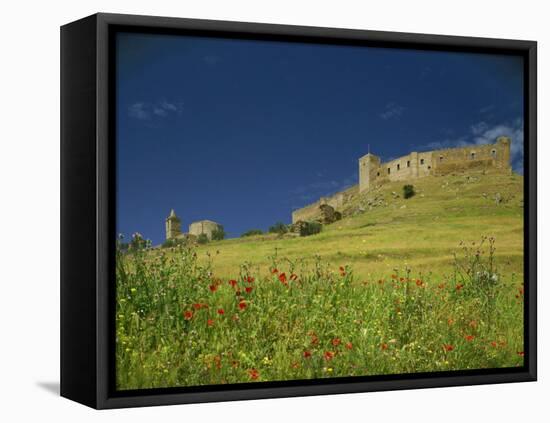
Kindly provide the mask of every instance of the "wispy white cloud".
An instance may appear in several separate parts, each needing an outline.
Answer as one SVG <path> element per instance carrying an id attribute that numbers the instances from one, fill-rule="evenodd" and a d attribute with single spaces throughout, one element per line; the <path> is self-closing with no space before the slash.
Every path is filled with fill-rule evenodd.
<path id="1" fill-rule="evenodd" d="M 392 102 L 391 102 L 387 104 L 386 105 L 384 109 L 379 115 L 382 119 L 386 120 L 400 118 L 403 113 L 405 109 L 404 107 L 396 103 Z"/>
<path id="2" fill-rule="evenodd" d="M 484 106 L 479 109 L 479 113 L 484 114 L 491 112 L 495 109 L 495 106 L 491 104 Z"/>
<path id="3" fill-rule="evenodd" d="M 499 136 L 507 136 L 511 138 L 511 164 L 515 172 L 523 174 L 524 140 L 524 124 L 522 118 L 517 118 L 512 121 L 498 124 L 490 124 L 484 121 L 481 121 L 471 126 L 469 132 L 459 137 L 432 142 L 418 147 L 420 151 L 462 147 L 470 145 L 476 145 L 494 143 Z"/>
<path id="4" fill-rule="evenodd" d="M 128 116 L 135 119 L 148 121 L 156 117 L 161 118 L 167 117 L 171 114 L 181 114 L 183 110 L 183 102 L 169 102 L 165 100 L 163 100 L 156 102 L 138 102 L 131 104 L 128 108 Z"/>

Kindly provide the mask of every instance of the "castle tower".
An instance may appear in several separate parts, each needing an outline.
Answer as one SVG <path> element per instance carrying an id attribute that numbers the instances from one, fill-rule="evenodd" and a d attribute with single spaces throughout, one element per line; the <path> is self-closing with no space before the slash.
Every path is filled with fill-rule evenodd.
<path id="1" fill-rule="evenodd" d="M 181 222 L 180 218 L 176 216 L 175 211 L 172 209 L 169 216 L 167 217 L 165 222 L 166 232 L 166 238 L 167 240 L 171 239 L 175 239 L 177 236 L 181 234 Z"/>
<path id="2" fill-rule="evenodd" d="M 377 172 L 379 172 L 380 164 L 380 158 L 372 154 L 368 153 L 368 154 L 364 156 L 359 159 L 359 191 L 362 192 L 370 188 L 374 182 L 377 177 Z"/>
<path id="3" fill-rule="evenodd" d="M 511 169 L 510 155 L 511 145 L 511 138 L 506 136 L 499 136 L 496 140 L 495 145 L 496 143 L 496 152 L 497 152 L 496 156 L 495 165 L 500 168 L 507 169 Z"/>

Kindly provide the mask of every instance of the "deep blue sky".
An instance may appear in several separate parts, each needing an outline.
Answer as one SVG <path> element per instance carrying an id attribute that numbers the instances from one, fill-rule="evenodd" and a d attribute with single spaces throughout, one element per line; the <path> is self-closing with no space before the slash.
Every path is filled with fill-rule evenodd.
<path id="1" fill-rule="evenodd" d="M 181 218 L 184 231 L 193 220 L 208 219 L 222 223 L 231 237 L 253 228 L 265 229 L 277 221 L 290 222 L 291 211 L 357 182 L 357 159 L 369 150 L 385 160 L 416 151 L 491 141 L 501 133 L 512 136 L 514 170 L 522 172 L 523 144 L 523 80 L 522 61 L 519 57 L 461 53 L 452 53 L 179 36 L 139 34 L 118 34 L 117 42 L 117 231 L 128 235 L 137 231 L 157 244 L 164 240 L 164 220 L 172 207 Z"/>

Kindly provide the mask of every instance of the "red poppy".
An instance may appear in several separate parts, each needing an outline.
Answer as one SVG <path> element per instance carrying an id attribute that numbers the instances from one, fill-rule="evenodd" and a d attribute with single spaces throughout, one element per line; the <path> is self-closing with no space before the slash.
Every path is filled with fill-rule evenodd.
<path id="1" fill-rule="evenodd" d="M 255 380 L 257 380 L 258 379 L 260 375 L 258 370 L 254 368 L 250 369 L 248 371 L 250 379 Z"/>
<path id="2" fill-rule="evenodd" d="M 246 302 L 243 300 L 241 301 L 240 301 L 238 305 L 241 310 L 244 310 L 247 306 Z"/>
<path id="3" fill-rule="evenodd" d="M 400 277 L 399 279 L 402 283 L 405 279 L 403 277 Z"/>
<path id="4" fill-rule="evenodd" d="M 346 269 L 342 266 L 339 267 L 340 272 L 344 272 L 345 270 Z"/>
<path id="5" fill-rule="evenodd" d="M 475 339 L 474 335 L 467 335 L 464 337 L 466 341 L 470 342 L 473 341 L 474 337 Z"/>
<path id="6" fill-rule="evenodd" d="M 457 284 L 456 286 L 456 290 L 459 291 L 465 286 L 462 284 Z"/>
<path id="7" fill-rule="evenodd" d="M 310 358 L 312 354 L 311 353 L 311 352 L 307 350 L 303 352 L 303 357 L 306 358 Z"/>
<path id="8" fill-rule="evenodd" d="M 423 281 L 419 279 L 416 280 L 416 284 L 417 286 L 421 286 L 423 285 Z"/>
<path id="9" fill-rule="evenodd" d="M 254 278 L 250 276 L 247 276 L 246 280 L 249 284 L 250 283 L 254 282 Z"/>
<path id="10" fill-rule="evenodd" d="M 339 338 L 334 338 L 332 341 L 332 345 L 335 346 L 336 346 L 340 345 L 341 341 Z"/>
<path id="11" fill-rule="evenodd" d="M 525 355 L 524 351 L 521 351 L 517 352 L 518 355 L 523 357 Z"/>
<path id="12" fill-rule="evenodd" d="M 496 341 L 492 341 L 491 344 L 492 347 L 497 347 L 497 342 Z"/>
<path id="13" fill-rule="evenodd" d="M 454 319 L 450 318 L 447 320 L 448 325 L 453 325 L 454 323 Z"/>
<path id="14" fill-rule="evenodd" d="M 284 272 L 282 273 L 278 276 L 278 279 L 284 284 L 288 283 L 287 282 L 286 274 Z"/>
<path id="15" fill-rule="evenodd" d="M 212 327 L 214 324 L 214 320 L 212 319 L 208 319 L 207 321 L 207 325 L 210 327 Z"/>
<path id="16" fill-rule="evenodd" d="M 311 344 L 313 345 L 317 345 L 319 342 L 319 340 L 317 336 L 315 335 L 311 335 Z"/>
<path id="17" fill-rule="evenodd" d="M 277 268 L 273 268 L 271 272 L 273 273 L 271 274 L 274 274 L 278 273 L 278 269 Z"/>
<path id="18" fill-rule="evenodd" d="M 202 305 L 203 304 L 198 303 L 194 303 L 196 304 L 193 304 L 193 308 L 196 310 L 197 310 L 201 309 Z"/>
<path id="19" fill-rule="evenodd" d="M 184 312 L 184 317 L 187 321 L 188 320 L 192 319 L 193 315 L 193 312 L 189 310 L 188 310 Z"/>
<path id="20" fill-rule="evenodd" d="M 394 274 L 392 274 L 391 277 L 393 279 L 397 279 L 398 276 Z"/>
<path id="21" fill-rule="evenodd" d="M 233 279 L 232 279 L 227 282 L 233 287 L 235 287 L 237 285 L 237 281 Z"/>
<path id="22" fill-rule="evenodd" d="M 351 350 L 353 348 L 353 344 L 351 342 L 347 342 L 345 345 L 346 349 Z"/>
<path id="23" fill-rule="evenodd" d="M 328 361 L 333 359 L 335 355 L 335 353 L 331 351 L 326 351 L 324 354 L 324 359 Z"/>
<path id="24" fill-rule="evenodd" d="M 296 274 L 292 273 L 290 277 L 291 280 L 297 280 L 298 276 Z"/>
<path id="25" fill-rule="evenodd" d="M 382 343 L 381 345 L 381 349 L 383 350 L 387 350 L 388 348 L 388 344 L 386 343 Z"/>
<path id="26" fill-rule="evenodd" d="M 218 288 L 217 285 L 213 284 L 209 286 L 209 288 L 211 292 L 215 292 Z"/>
<path id="27" fill-rule="evenodd" d="M 252 292 L 253 288 L 251 287 L 246 287 L 245 289 L 246 293 L 248 293 Z"/>
<path id="28" fill-rule="evenodd" d="M 445 285 L 444 283 L 440 283 L 440 285 L 439 283 L 437 287 L 440 289 L 442 289 L 446 286 Z"/>
<path id="29" fill-rule="evenodd" d="M 454 346 L 450 344 L 444 344 L 443 347 L 445 351 L 449 352 L 454 350 Z"/>
<path id="30" fill-rule="evenodd" d="M 225 313 L 223 309 L 221 308 L 217 310 L 217 312 L 218 314 L 223 315 Z"/>

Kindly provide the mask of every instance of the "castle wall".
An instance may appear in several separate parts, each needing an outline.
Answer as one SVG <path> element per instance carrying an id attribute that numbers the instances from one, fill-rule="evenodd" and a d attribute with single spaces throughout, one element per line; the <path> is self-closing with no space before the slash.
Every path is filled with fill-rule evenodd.
<path id="1" fill-rule="evenodd" d="M 374 181 L 380 183 L 386 181 L 402 181 L 430 175 L 438 175 L 480 167 L 493 167 L 501 169 L 510 169 L 510 140 L 506 137 L 499 137 L 494 144 L 475 145 L 458 148 L 444 149 L 425 152 L 413 152 L 408 155 L 380 164 L 375 177 L 370 180 L 371 185 Z"/>
<path id="2" fill-rule="evenodd" d="M 370 153 L 359 159 L 359 184 L 348 189 L 328 197 L 321 197 L 319 201 L 292 212 L 292 222 L 314 220 L 320 215 L 319 205 L 327 204 L 339 211 L 354 195 L 369 189 L 375 184 L 379 184 L 389 181 L 406 181 L 430 175 L 439 175 L 481 167 L 491 167 L 506 170 L 510 169 L 510 146 L 511 140 L 507 137 L 499 137 L 494 144 L 473 145 L 464 147 L 421 152 L 413 152 L 409 154 L 384 163 L 380 163 L 380 158 Z"/>
<path id="3" fill-rule="evenodd" d="M 351 198 L 359 192 L 359 185 L 355 185 L 331 196 L 322 197 L 316 202 L 296 210 L 292 212 L 292 223 L 295 223 L 299 221 L 309 221 L 317 219 L 322 214 L 319 207 L 323 204 L 329 205 L 339 212 L 345 204 L 351 200 Z"/>

